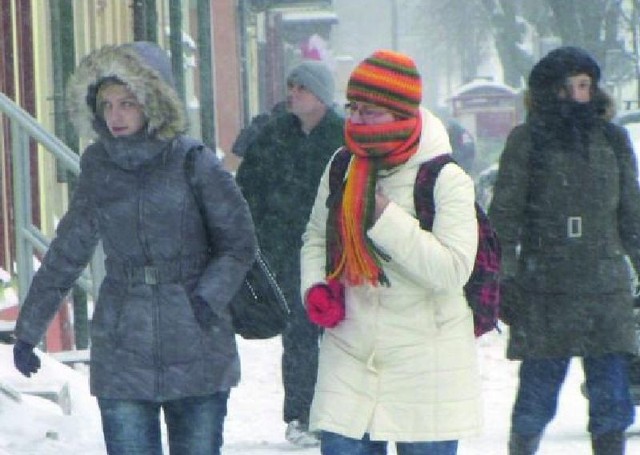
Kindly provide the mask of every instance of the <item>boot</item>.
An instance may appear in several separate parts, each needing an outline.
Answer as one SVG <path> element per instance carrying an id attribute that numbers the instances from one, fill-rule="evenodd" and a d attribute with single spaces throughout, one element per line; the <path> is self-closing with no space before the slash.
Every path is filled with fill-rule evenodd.
<path id="1" fill-rule="evenodd" d="M 542 434 L 530 435 L 523 435 L 515 433 L 511 433 L 509 443 L 509 455 L 532 455 L 536 453 L 541 439 Z"/>
<path id="2" fill-rule="evenodd" d="M 592 449 L 594 455 L 624 455 L 626 442 L 625 434 L 622 432 L 611 432 L 598 435 L 592 435 L 591 442 L 592 440 Z"/>

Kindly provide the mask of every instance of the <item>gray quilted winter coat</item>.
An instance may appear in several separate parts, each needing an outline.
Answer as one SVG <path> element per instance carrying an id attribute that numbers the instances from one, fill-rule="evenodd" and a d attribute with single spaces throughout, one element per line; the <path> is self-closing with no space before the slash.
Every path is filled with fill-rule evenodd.
<path id="1" fill-rule="evenodd" d="M 210 150 L 202 147 L 195 155 L 194 188 L 187 182 L 184 161 L 187 150 L 198 142 L 180 135 L 185 128 L 183 108 L 171 86 L 170 67 L 165 52 L 148 42 L 103 48 L 91 54 L 82 61 L 69 84 L 70 113 L 82 135 L 93 132 L 97 139 L 82 155 L 80 178 L 68 211 L 59 224 L 56 235 L 34 279 L 17 321 L 16 336 L 32 344 L 38 344 L 66 293 L 89 261 L 98 241 L 102 240 L 106 257 L 106 276 L 102 284 L 91 322 L 91 351 L 90 380 L 92 394 L 102 398 L 154 400 L 158 401 L 209 394 L 227 390 L 239 382 L 239 360 L 228 304 L 254 259 L 256 247 L 253 224 L 247 205 L 233 179 Z M 146 130 L 131 137 L 112 138 L 94 112 L 96 88 L 104 77 L 116 77 L 129 87 L 143 105 L 148 121 Z M 203 329 L 198 325 L 191 304 L 195 295 L 204 299 L 218 317 L 211 328 Z M 194 198 L 195 191 L 202 195 L 204 218 Z"/>

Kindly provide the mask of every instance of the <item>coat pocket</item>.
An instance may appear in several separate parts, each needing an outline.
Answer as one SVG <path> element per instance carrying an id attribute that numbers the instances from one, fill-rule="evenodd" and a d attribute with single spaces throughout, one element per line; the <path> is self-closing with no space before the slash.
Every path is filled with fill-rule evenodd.
<path id="1" fill-rule="evenodd" d="M 189 297 L 187 289 L 179 284 L 168 284 L 161 287 L 162 291 L 158 297 L 158 321 L 161 340 L 160 347 L 161 356 L 164 362 L 171 364 L 189 362 L 203 356 L 203 339 L 207 334 L 215 329 L 215 325 L 205 332 L 197 322 Z"/>

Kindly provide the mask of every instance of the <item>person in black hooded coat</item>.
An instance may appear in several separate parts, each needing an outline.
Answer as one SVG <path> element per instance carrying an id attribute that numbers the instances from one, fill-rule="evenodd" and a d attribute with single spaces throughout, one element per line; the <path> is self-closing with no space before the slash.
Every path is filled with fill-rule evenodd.
<path id="1" fill-rule="evenodd" d="M 14 364 L 27 378 L 38 370 L 41 361 L 34 352 L 62 300 L 89 261 L 99 240 L 103 241 L 106 275 L 100 288 L 91 323 L 90 389 L 98 399 L 107 451 L 110 455 L 162 454 L 159 412 L 163 410 L 172 455 L 219 455 L 229 390 L 240 382 L 240 366 L 229 303 L 255 259 L 257 244 L 249 208 L 231 174 L 225 171 L 213 152 L 185 134 L 184 108 L 173 88 L 170 63 L 166 52 L 153 43 L 137 42 L 98 49 L 83 59 L 68 83 L 68 112 L 82 136 L 96 139 L 81 155 L 81 171 L 71 203 L 36 274 L 19 313 L 15 331 Z M 190 149 L 194 155 L 193 175 L 187 175 L 185 160 Z M 202 209 L 194 196 L 198 192 Z"/>
<path id="2" fill-rule="evenodd" d="M 502 318 L 510 327 L 507 357 L 521 361 L 519 388 L 512 415 L 510 454 L 531 454 L 537 450 L 543 430 L 555 415 L 558 395 L 572 357 L 581 357 L 589 399 L 589 426 L 594 454 L 618 455 L 624 452 L 624 431 L 634 421 L 634 407 L 629 393 L 628 374 L 628 357 L 637 352 L 633 319 L 632 276 L 640 269 L 640 196 L 634 152 L 625 130 L 608 122 L 613 110 L 609 98 L 599 89 L 600 69 L 594 59 L 584 50 L 574 47 L 562 47 L 550 52 L 533 67 L 528 80 L 528 118 L 511 132 L 501 157 L 489 215 L 502 243 Z"/>

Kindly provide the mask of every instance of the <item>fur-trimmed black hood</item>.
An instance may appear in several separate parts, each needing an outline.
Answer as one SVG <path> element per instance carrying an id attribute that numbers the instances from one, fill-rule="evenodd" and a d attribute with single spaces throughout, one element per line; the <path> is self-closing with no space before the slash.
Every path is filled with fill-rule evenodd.
<path id="1" fill-rule="evenodd" d="M 612 119 L 615 114 L 614 101 L 598 85 L 600 78 L 600 68 L 594 59 L 584 50 L 576 47 L 566 46 L 555 49 L 543 57 L 532 69 L 528 81 L 528 89 L 525 95 L 524 101 L 527 112 L 527 120 L 532 132 L 534 147 L 539 150 L 545 149 L 553 142 L 558 142 L 565 152 L 576 152 L 586 156 L 589 140 L 589 134 L 596 126 Z M 567 97 L 561 97 L 561 91 L 565 86 L 568 78 L 580 74 L 587 74 L 591 79 L 591 99 L 587 102 L 579 102 Z"/>
<path id="2" fill-rule="evenodd" d="M 553 113 L 554 108 L 559 106 L 559 92 L 564 86 L 568 77 L 583 73 L 589 75 L 592 81 L 592 103 L 597 115 L 608 120 L 613 117 L 614 109 L 611 98 L 599 88 L 601 73 L 600 67 L 594 58 L 585 50 L 574 46 L 564 46 L 552 50 L 536 63 L 530 73 L 528 80 L 528 88 L 525 98 L 525 106 L 530 113 Z"/>
<path id="3" fill-rule="evenodd" d="M 107 79 L 116 79 L 122 82 L 129 88 L 144 107 L 144 113 L 148 119 L 147 134 L 161 140 L 171 139 L 186 130 L 186 119 L 184 106 L 175 91 L 169 58 L 164 50 L 150 42 L 135 42 L 121 45 L 106 46 L 94 51 L 82 59 L 75 72 L 70 78 L 67 85 L 67 109 L 70 117 L 81 137 L 92 138 L 105 134 L 104 121 L 95 113 L 95 97 L 100 84 Z"/>
<path id="4" fill-rule="evenodd" d="M 611 121 L 616 115 L 616 107 L 614 101 L 609 94 L 597 87 L 594 92 L 593 98 L 597 113 L 600 118 L 607 121 Z M 523 101 L 526 112 L 530 114 L 537 110 L 533 107 L 536 105 L 541 105 L 533 102 L 533 93 L 528 89 L 524 94 L 524 99 Z M 544 100 L 537 98 L 539 102 Z"/>
<path id="5" fill-rule="evenodd" d="M 580 48 L 571 46 L 563 46 L 555 49 L 551 51 L 538 61 L 531 71 L 528 81 L 529 89 L 535 92 L 541 91 L 554 90 L 556 93 L 562 86 L 567 77 L 579 74 L 584 73 L 590 76 L 594 85 L 597 86 L 600 79 L 600 70 L 599 66 L 593 57 L 586 51 Z"/>

